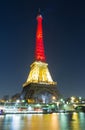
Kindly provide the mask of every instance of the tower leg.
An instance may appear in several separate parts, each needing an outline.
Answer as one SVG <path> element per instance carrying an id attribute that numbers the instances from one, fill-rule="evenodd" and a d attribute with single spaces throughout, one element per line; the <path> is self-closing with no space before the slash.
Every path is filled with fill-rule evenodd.
<path id="1" fill-rule="evenodd" d="M 59 97 L 59 93 L 56 87 L 57 86 L 52 85 L 38 84 L 34 84 L 32 83 L 28 85 L 29 86 L 24 87 L 22 92 L 22 96 L 26 101 L 27 99 L 29 103 L 30 100 L 36 103 L 50 103 L 54 101 L 54 100 L 57 101 Z"/>

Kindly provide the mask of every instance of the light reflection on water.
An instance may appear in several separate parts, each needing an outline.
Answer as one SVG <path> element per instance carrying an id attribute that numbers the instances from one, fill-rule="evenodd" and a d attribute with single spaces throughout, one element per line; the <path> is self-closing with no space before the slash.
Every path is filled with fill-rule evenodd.
<path id="1" fill-rule="evenodd" d="M 52 114 L 32 114 L 34 115 L 30 114 L 12 114 L 14 115 L 10 114 L 5 116 L 0 116 L 0 130 L 85 130 L 85 114 L 83 113 L 72 113 L 74 114 L 70 113 L 69 114 L 67 113 L 56 113 Z"/>

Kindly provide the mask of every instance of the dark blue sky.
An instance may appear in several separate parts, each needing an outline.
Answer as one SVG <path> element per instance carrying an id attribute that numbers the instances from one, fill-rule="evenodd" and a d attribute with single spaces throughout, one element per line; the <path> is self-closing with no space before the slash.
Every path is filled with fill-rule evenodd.
<path id="1" fill-rule="evenodd" d="M 70 0 L 72 1 L 64 0 L 46 0 L 40 1 L 36 0 L 31 0 L 31 2 L 28 1 L 30 0 L 8 0 L 4 0 L 0 2 L 0 97 L 3 97 L 5 95 L 14 95 L 14 94 L 22 91 L 22 84 L 26 81 L 28 74 L 30 70 L 30 65 L 34 60 L 35 39 L 36 25 L 36 17 L 38 13 L 38 8 L 41 8 L 41 13 L 43 17 L 43 28 L 44 38 L 45 50 L 48 66 L 53 79 L 58 82 L 58 88 L 62 94 L 66 97 L 72 96 L 72 95 L 85 97 L 85 5 L 84 1 L 79 2 L 81 1 Z"/>

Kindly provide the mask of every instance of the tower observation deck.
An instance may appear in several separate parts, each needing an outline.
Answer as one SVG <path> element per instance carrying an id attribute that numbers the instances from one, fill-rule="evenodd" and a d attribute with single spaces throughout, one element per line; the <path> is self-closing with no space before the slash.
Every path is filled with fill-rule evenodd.
<path id="1" fill-rule="evenodd" d="M 57 83 L 53 81 L 53 80 L 50 73 L 48 68 L 48 64 L 46 62 L 45 50 L 44 48 L 43 33 L 42 22 L 43 18 L 41 14 L 38 14 L 37 19 L 36 17 L 37 21 L 36 38 L 35 50 L 34 57 L 35 55 L 35 59 L 34 61 L 31 65 L 30 67 L 30 71 L 29 73 L 26 81 L 23 85 L 22 95 L 24 99 L 25 99 L 29 102 L 39 103 L 39 102 L 43 103 L 47 103 L 52 102 L 54 96 L 56 101 L 59 97 L 59 93 L 57 89 Z"/>

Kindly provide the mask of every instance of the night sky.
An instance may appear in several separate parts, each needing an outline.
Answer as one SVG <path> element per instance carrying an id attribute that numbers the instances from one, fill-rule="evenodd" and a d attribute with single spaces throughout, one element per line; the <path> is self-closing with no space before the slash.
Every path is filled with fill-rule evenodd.
<path id="1" fill-rule="evenodd" d="M 48 65 L 50 73 L 51 73 L 53 80 L 58 82 L 58 90 L 59 88 L 61 94 L 66 97 L 73 96 L 80 96 L 85 97 L 85 5 L 84 1 L 66 0 L 45 0 L 41 1 L 35 0 L 22 0 L 2 0 L 4 1 L 0 1 L 0 98 L 1 98 L 5 95 L 9 95 L 11 96 L 22 91 L 22 84 L 26 81 L 30 68 L 31 63 L 34 61 L 35 39 L 36 27 L 36 17 L 38 13 L 38 9 L 40 8 L 41 9 L 41 13 L 43 17 L 43 30 L 44 38 L 45 52 Z"/>

